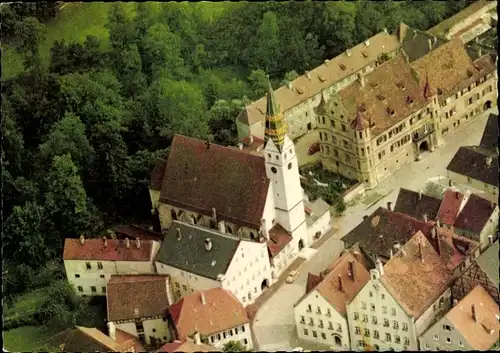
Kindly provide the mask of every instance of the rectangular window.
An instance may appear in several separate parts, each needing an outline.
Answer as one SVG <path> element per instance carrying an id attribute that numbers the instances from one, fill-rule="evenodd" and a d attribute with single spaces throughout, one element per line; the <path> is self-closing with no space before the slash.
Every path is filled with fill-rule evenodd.
<path id="1" fill-rule="evenodd" d="M 90 262 L 86 262 L 86 269 L 89 270 L 91 269 L 91 263 Z"/>
<path id="2" fill-rule="evenodd" d="M 307 312 L 311 312 L 312 310 L 312 309 L 311 305 L 308 305 L 308 307 Z"/>
<path id="3" fill-rule="evenodd" d="M 333 325 L 331 321 L 329 321 L 329 325 L 328 329 L 333 330 Z"/>
<path id="4" fill-rule="evenodd" d="M 387 306 L 382 306 L 382 310 L 383 314 L 387 314 Z"/>
<path id="5" fill-rule="evenodd" d="M 244 332 L 245 332 L 245 327 L 243 326 L 241 326 L 241 331 Z"/>
<path id="6" fill-rule="evenodd" d="M 443 329 L 447 331 L 451 331 L 451 326 L 447 325 L 443 325 Z"/>
<path id="7" fill-rule="evenodd" d="M 326 340 L 326 334 L 325 333 L 321 333 L 322 339 Z"/>
<path id="8" fill-rule="evenodd" d="M 366 328 L 364 330 L 364 336 L 366 337 L 370 337 L 370 330 Z"/>
<path id="9" fill-rule="evenodd" d="M 373 304 L 371 304 L 371 311 L 374 312 L 375 312 L 375 305 Z"/>
<path id="10" fill-rule="evenodd" d="M 399 335 L 396 335 L 395 338 L 395 343 L 400 344 L 401 343 L 401 339 Z"/>
<path id="11" fill-rule="evenodd" d="M 96 291 L 96 287 L 95 286 L 91 286 L 91 292 L 95 293 Z"/>
<path id="12" fill-rule="evenodd" d="M 341 126 L 342 131 L 345 132 L 346 132 L 346 127 L 343 123 Z"/>
<path id="13" fill-rule="evenodd" d="M 376 316 L 372 316 L 372 324 L 377 325 L 378 323 L 377 317 Z"/>
<path id="14" fill-rule="evenodd" d="M 355 334 L 360 335 L 361 334 L 360 327 L 359 326 L 355 326 Z"/>
<path id="15" fill-rule="evenodd" d="M 102 293 L 106 293 L 106 288 L 104 285 L 102 288 Z"/>
<path id="16" fill-rule="evenodd" d="M 101 274 L 100 277 L 101 278 L 105 278 L 105 275 Z"/>
<path id="17" fill-rule="evenodd" d="M 78 290 L 79 292 L 83 292 L 83 287 L 82 286 L 78 286 Z"/>
<path id="18" fill-rule="evenodd" d="M 373 335 L 375 339 L 379 339 L 379 332 L 376 330 L 375 329 Z"/>
<path id="19" fill-rule="evenodd" d="M 226 337 L 226 332 L 223 332 L 222 335 L 225 340 Z"/>
<path id="20" fill-rule="evenodd" d="M 316 338 L 317 338 L 317 332 L 313 330 L 312 333 L 313 333 L 313 337 Z"/>
<path id="21" fill-rule="evenodd" d="M 102 262 L 98 262 L 97 265 L 99 270 L 102 270 L 103 269 L 103 265 Z"/>
<path id="22" fill-rule="evenodd" d="M 331 315 L 331 309 L 328 308 L 327 311 L 326 316 L 330 317 Z"/>
<path id="23" fill-rule="evenodd" d="M 354 315 L 354 320 L 358 320 L 359 318 L 359 314 L 356 312 L 354 312 L 353 317 Z"/>
<path id="24" fill-rule="evenodd" d="M 399 329 L 399 325 L 398 321 L 395 321 L 394 319 L 393 324 L 393 328 L 395 329 Z"/>
<path id="25" fill-rule="evenodd" d="M 323 328 L 324 324 L 323 326 L 323 320 L 320 319 L 319 322 L 319 327 L 322 328 Z"/>
<path id="26" fill-rule="evenodd" d="M 335 128 L 335 122 L 332 118 L 330 121 L 330 123 L 331 127 Z"/>
<path id="27" fill-rule="evenodd" d="M 301 316 L 301 320 L 300 323 L 305 323 L 305 317 L 303 316 Z"/>
<path id="28" fill-rule="evenodd" d="M 303 331 L 305 336 L 306 335 L 307 337 L 308 333 L 308 329 L 304 329 Z"/>
<path id="29" fill-rule="evenodd" d="M 385 327 L 389 327 L 390 325 L 389 324 L 389 320 L 384 318 L 384 322 L 383 326 Z"/>
<path id="30" fill-rule="evenodd" d="M 217 334 L 217 339 L 220 340 L 221 339 L 221 335 L 219 334 Z"/>
<path id="31" fill-rule="evenodd" d="M 186 285 L 182 285 L 183 290 L 186 291 L 187 289 Z"/>
<path id="32" fill-rule="evenodd" d="M 404 331 L 408 331 L 408 324 L 406 323 L 402 323 L 402 330 Z"/>
<path id="33" fill-rule="evenodd" d="M 368 315 L 364 314 L 363 315 L 363 322 L 366 322 L 364 323 L 368 322 Z"/>
<path id="34" fill-rule="evenodd" d="M 239 332 L 239 330 L 237 326 L 235 329 L 235 334 L 238 334 Z"/>
<path id="35" fill-rule="evenodd" d="M 75 274 L 75 278 L 80 278 L 80 275 L 79 274 Z"/>
<path id="36" fill-rule="evenodd" d="M 387 342 L 391 342 L 391 334 L 390 333 L 386 333 L 386 340 Z"/>
<path id="37" fill-rule="evenodd" d="M 409 346 L 410 344 L 409 338 L 407 337 L 405 337 L 404 340 L 404 344 L 405 346 Z"/>
<path id="38" fill-rule="evenodd" d="M 366 307 L 366 302 L 362 301 L 361 304 L 362 309 L 366 309 L 367 305 Z"/>
<path id="39" fill-rule="evenodd" d="M 342 328 L 341 324 L 337 324 L 337 332 L 341 333 L 342 332 Z"/>

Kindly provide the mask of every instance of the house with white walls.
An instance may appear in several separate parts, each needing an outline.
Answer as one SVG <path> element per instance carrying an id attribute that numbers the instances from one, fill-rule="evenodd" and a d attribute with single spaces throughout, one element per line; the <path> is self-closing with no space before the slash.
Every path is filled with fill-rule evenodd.
<path id="1" fill-rule="evenodd" d="M 319 276 L 309 274 L 306 292 L 294 306 L 294 314 L 297 333 L 300 340 L 312 342 L 327 346 L 336 351 L 347 351 L 351 350 L 347 320 L 346 304 L 354 298 L 358 292 L 370 279 L 370 274 L 364 266 L 349 251 L 338 259 L 328 268 L 329 272 L 325 276 L 322 272 Z"/>
<path id="2" fill-rule="evenodd" d="M 499 306 L 481 285 L 477 285 L 473 290 L 457 303 L 434 324 L 420 336 L 420 350 L 485 351 L 492 350 L 493 346 L 498 342 L 500 330 L 500 317 Z"/>
<path id="3" fill-rule="evenodd" d="M 269 260 L 267 244 L 262 237 L 261 243 L 229 234 L 221 227 L 218 231 L 195 225 L 174 221 L 162 243 L 155 260 L 156 269 L 159 274 L 170 275 L 174 299 L 176 301 L 195 292 L 207 290 L 213 288 L 222 288 L 231 291 L 243 305 L 252 304 L 264 289 L 272 284 L 271 266 Z"/>
<path id="4" fill-rule="evenodd" d="M 308 231 L 309 239 L 316 239 L 320 237 L 329 232 L 332 228 L 330 209 L 330 205 L 320 198 L 312 202 L 305 196 L 304 204 L 306 213 L 306 222 L 308 227 Z"/>
<path id="5" fill-rule="evenodd" d="M 77 294 L 91 296 L 106 296 L 106 284 L 112 275 L 155 274 L 154 258 L 160 246 L 159 242 L 151 240 L 142 240 L 138 238 L 131 241 L 127 238 L 123 240 L 109 239 L 105 237 L 101 239 L 86 239 L 83 235 L 78 239 L 69 238 L 65 239 L 63 258 L 66 275 L 69 283 L 74 286 Z"/>
<path id="6" fill-rule="evenodd" d="M 115 334 L 117 329 L 124 331 L 137 338 L 148 346 L 157 346 L 161 343 L 165 343 L 170 341 L 171 335 L 167 321 L 167 309 L 173 302 L 173 298 L 171 289 L 169 276 L 159 275 L 119 275 L 110 277 L 107 286 L 107 309 L 108 329 L 111 335 Z"/>
<path id="7" fill-rule="evenodd" d="M 169 308 L 169 321 L 175 334 L 175 339 L 181 341 L 190 337 L 196 338 L 199 333 L 202 343 L 209 344 L 221 350 L 225 344 L 231 341 L 239 341 L 246 349 L 251 350 L 254 346 L 252 338 L 250 323 L 246 310 L 240 302 L 230 291 L 220 288 L 215 288 L 204 291 L 200 291 L 184 297 Z"/>
<path id="8" fill-rule="evenodd" d="M 424 235 L 419 230 L 384 266 L 379 259 L 375 269 L 370 270 L 370 279 L 351 302 L 347 304 L 347 313 L 352 350 L 368 348 L 376 350 L 418 350 L 418 336 L 426 330 L 441 310 L 448 310 L 451 305 L 451 292 L 449 287 L 452 279 L 452 273 Z"/>

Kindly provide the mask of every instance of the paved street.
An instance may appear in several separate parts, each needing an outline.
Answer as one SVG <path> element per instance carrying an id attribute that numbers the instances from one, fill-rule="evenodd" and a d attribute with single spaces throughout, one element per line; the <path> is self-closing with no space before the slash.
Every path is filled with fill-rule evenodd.
<path id="1" fill-rule="evenodd" d="M 399 188 L 403 187 L 413 190 L 423 190 L 428 181 L 437 177 L 446 175 L 446 167 L 460 146 L 479 144 L 487 119 L 488 113 L 476 118 L 447 136 L 444 144 L 433 152 L 423 155 L 421 161 L 407 164 L 390 178 L 381 184 L 377 188 L 366 193 L 365 197 L 347 209 L 344 215 L 336 220 L 334 226 L 340 230 L 319 248 L 314 256 L 304 263 L 300 269 L 300 275 L 293 284 L 285 284 L 274 292 L 272 296 L 259 308 L 253 324 L 254 332 L 258 342 L 256 342 L 257 349 L 270 351 L 289 350 L 298 346 L 311 349 L 316 348 L 298 341 L 295 329 L 293 314 L 293 305 L 304 294 L 307 276 L 307 272 L 319 273 L 335 260 L 343 249 L 343 244 L 339 239 L 354 228 L 362 219 L 363 215 L 369 215 L 380 206 L 386 207 L 388 201 L 395 202 Z M 496 107 L 493 112 L 497 113 Z"/>

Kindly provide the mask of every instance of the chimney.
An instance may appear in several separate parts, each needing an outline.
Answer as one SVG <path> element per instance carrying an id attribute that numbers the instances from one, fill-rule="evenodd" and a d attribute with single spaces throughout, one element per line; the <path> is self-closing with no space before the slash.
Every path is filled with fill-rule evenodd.
<path id="1" fill-rule="evenodd" d="M 350 50 L 348 50 L 350 49 L 346 50 L 346 55 L 349 57 L 352 55 Z"/>
<path id="2" fill-rule="evenodd" d="M 359 80 L 361 87 L 365 87 L 365 83 L 364 76 L 361 74 L 359 74 Z"/>
<path id="3" fill-rule="evenodd" d="M 354 261 L 349 261 L 349 265 L 348 263 L 349 269 L 349 275 L 350 279 L 354 281 Z"/>
<path id="4" fill-rule="evenodd" d="M 224 234 L 226 233 L 226 229 L 224 221 L 220 221 L 219 223 L 218 221 L 218 228 L 219 232 Z"/>
<path id="5" fill-rule="evenodd" d="M 394 249 L 393 253 L 396 254 L 397 254 L 400 249 L 401 249 L 401 245 L 399 243 L 395 243 L 393 246 L 393 251 Z"/>
<path id="6" fill-rule="evenodd" d="M 383 30 L 387 35 L 388 31 L 387 28 L 384 28 Z"/>
<path id="7" fill-rule="evenodd" d="M 266 240 L 269 240 L 269 233 L 266 226 L 266 221 L 265 219 L 261 219 L 261 228 L 262 234 Z"/>
<path id="8" fill-rule="evenodd" d="M 217 222 L 217 216 L 216 209 L 214 208 L 212 208 L 212 217 L 215 222 Z"/>
<path id="9" fill-rule="evenodd" d="M 127 236 L 125 239 L 125 244 L 126 248 L 129 248 L 130 246 L 130 242 Z"/>
<path id="10" fill-rule="evenodd" d="M 212 248 L 212 243 L 210 238 L 205 238 L 205 247 L 206 251 L 210 251 Z"/>
<path id="11" fill-rule="evenodd" d="M 339 291 L 342 292 L 343 292 L 342 279 L 340 274 L 338 275 L 339 285 Z"/>
<path id="12" fill-rule="evenodd" d="M 288 89 L 292 90 L 293 89 L 292 82 L 287 82 L 287 85 Z"/>
<path id="13" fill-rule="evenodd" d="M 423 214 L 423 219 L 426 224 L 428 221 L 428 217 L 426 213 Z"/>
<path id="14" fill-rule="evenodd" d="M 376 261 L 376 268 L 378 271 L 381 277 L 382 275 L 383 277 L 384 271 L 382 261 L 379 259 L 381 258 L 377 258 Z"/>
<path id="15" fill-rule="evenodd" d="M 440 219 L 437 219 L 436 222 L 437 227 L 440 228 L 441 228 L 441 224 Z"/>
<path id="16" fill-rule="evenodd" d="M 194 341 L 196 345 L 201 345 L 201 339 L 200 334 L 197 330 L 194 335 Z"/>
<path id="17" fill-rule="evenodd" d="M 84 245 L 85 241 L 85 236 L 82 234 L 81 233 L 79 240 L 80 240 L 80 244 L 83 245 Z"/>
<path id="18" fill-rule="evenodd" d="M 453 299 L 453 307 L 457 305 L 458 301 L 457 299 Z"/>
<path id="19" fill-rule="evenodd" d="M 432 48 L 433 44 L 431 39 L 428 39 L 429 51 L 432 51 Z"/>
<path id="20" fill-rule="evenodd" d="M 108 329 L 108 333 L 109 337 L 113 340 L 116 340 L 116 328 L 113 322 L 109 322 L 107 323 Z"/>
<path id="21" fill-rule="evenodd" d="M 107 240 L 106 236 L 103 236 L 103 239 L 104 247 L 107 247 Z"/>
<path id="22" fill-rule="evenodd" d="M 180 228 L 176 228 L 176 234 L 177 240 L 180 240 L 181 238 L 181 230 Z"/>
<path id="23" fill-rule="evenodd" d="M 390 211 L 392 211 L 392 202 L 387 202 L 387 209 Z"/>
<path id="24" fill-rule="evenodd" d="M 368 40 L 365 41 L 365 46 L 368 47 L 370 46 L 370 41 Z"/>
<path id="25" fill-rule="evenodd" d="M 436 237 L 436 227 L 434 224 L 434 226 L 431 230 L 431 235 L 434 240 Z"/>
<path id="26" fill-rule="evenodd" d="M 419 198 L 417 199 L 421 200 L 422 198 L 422 193 L 423 192 L 419 191 Z"/>
<path id="27" fill-rule="evenodd" d="M 390 259 L 394 258 L 393 257 L 393 250 L 391 247 L 390 252 Z"/>
<path id="28" fill-rule="evenodd" d="M 140 240 L 138 236 L 135 240 L 136 247 L 139 249 L 140 249 Z"/>
<path id="29" fill-rule="evenodd" d="M 250 135 L 249 138 L 249 143 L 251 146 L 254 142 L 254 140 L 253 135 Z"/>
<path id="30" fill-rule="evenodd" d="M 237 143 L 239 144 L 237 145 L 239 150 L 242 150 L 243 148 L 243 143 L 239 142 L 241 143 Z"/>
<path id="31" fill-rule="evenodd" d="M 311 75 L 309 71 L 304 72 L 306 73 L 306 77 L 310 80 L 311 79 Z"/>
<path id="32" fill-rule="evenodd" d="M 203 291 L 200 292 L 201 300 L 202 304 L 205 305 L 206 303 L 206 301 L 205 296 Z"/>
<path id="33" fill-rule="evenodd" d="M 477 323 L 478 321 L 477 313 L 476 312 L 475 306 L 473 303 L 471 306 L 471 311 L 473 320 Z"/>

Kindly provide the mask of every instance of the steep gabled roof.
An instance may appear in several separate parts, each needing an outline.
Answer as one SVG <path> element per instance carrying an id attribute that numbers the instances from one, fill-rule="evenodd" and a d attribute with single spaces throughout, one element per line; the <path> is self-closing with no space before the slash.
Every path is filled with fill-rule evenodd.
<path id="1" fill-rule="evenodd" d="M 105 244 L 104 239 L 85 239 L 83 246 L 79 239 L 65 238 L 63 260 L 79 260 L 112 261 L 151 261 L 153 256 L 153 248 L 155 241 L 147 240 L 141 240 L 139 249 L 134 239 L 129 241 L 129 248 L 126 247 L 126 242 L 121 240 L 107 239 Z"/>
<path id="2" fill-rule="evenodd" d="M 160 202 L 194 211 L 208 216 L 212 216 L 212 209 L 215 208 L 219 219 L 253 228 L 260 227 L 260 221 L 262 217 L 270 183 L 266 175 L 264 158 L 234 149 L 175 134 L 163 179 L 160 197 Z"/>
<path id="3" fill-rule="evenodd" d="M 236 237 L 205 228 L 176 221 L 174 221 L 163 241 L 156 257 L 155 261 L 185 271 L 216 280 L 219 274 L 225 274 L 237 250 L 240 243 L 240 239 Z M 211 239 L 212 247 L 208 252 L 205 247 L 205 239 Z M 180 231 L 180 238 L 178 235 Z"/>
<path id="4" fill-rule="evenodd" d="M 45 343 L 51 346 L 61 347 L 63 352 L 119 352 L 121 347 L 119 343 L 118 343 L 102 332 L 95 328 L 91 328 L 79 326 L 73 327 L 57 334 L 48 339 Z"/>
<path id="5" fill-rule="evenodd" d="M 497 205 L 472 193 L 456 220 L 454 226 L 461 229 L 469 231 L 475 234 L 479 234 L 483 230 L 487 223 L 489 218 L 491 217 Z"/>
<path id="6" fill-rule="evenodd" d="M 448 165 L 447 170 L 451 171 L 494 186 L 498 186 L 498 155 L 479 146 L 461 146 L 456 153 Z"/>
<path id="7" fill-rule="evenodd" d="M 427 215 L 428 220 L 435 220 L 441 203 L 441 201 L 437 198 L 403 188 L 400 188 L 394 208 L 394 212 L 398 212 L 403 213 L 417 219 L 422 220 L 424 219 L 424 215 Z"/>
<path id="8" fill-rule="evenodd" d="M 499 241 L 497 240 L 483 253 L 479 256 L 476 260 L 481 269 L 483 270 L 493 283 L 497 284 L 500 282 L 499 271 L 500 266 L 499 261 Z"/>
<path id="9" fill-rule="evenodd" d="M 422 232 L 418 231 L 384 266 L 381 281 L 391 294 L 405 310 L 408 315 L 413 315 L 417 320 L 423 312 L 427 309 L 448 286 L 452 277 L 452 273 L 427 239 Z"/>
<path id="10" fill-rule="evenodd" d="M 444 193 L 443 198 L 439 207 L 437 218 L 443 223 L 449 225 L 453 225 L 460 210 L 461 205 L 465 196 L 465 195 L 457 191 L 450 190 L 446 190 Z"/>

